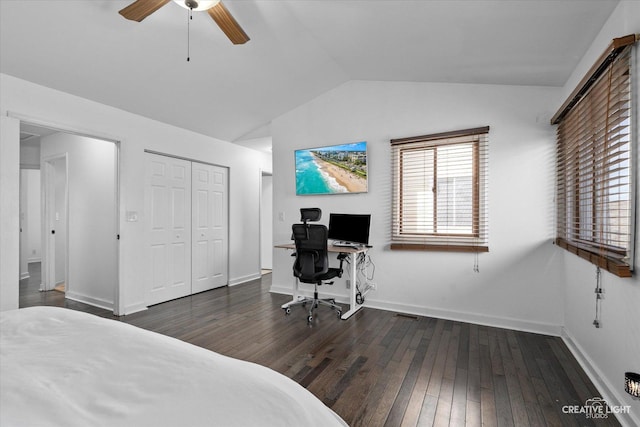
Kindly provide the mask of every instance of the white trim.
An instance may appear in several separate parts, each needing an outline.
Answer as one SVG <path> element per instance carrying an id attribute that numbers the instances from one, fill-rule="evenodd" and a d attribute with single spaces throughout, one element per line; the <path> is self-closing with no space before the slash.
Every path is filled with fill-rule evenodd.
<path id="1" fill-rule="evenodd" d="M 115 231 L 117 236 L 121 236 L 121 222 L 120 207 L 124 206 L 123 195 L 120 189 L 121 182 L 120 151 L 120 145 L 122 138 L 109 134 L 90 129 L 80 128 L 72 125 L 50 121 L 42 118 L 13 111 L 7 110 L 5 115 L 9 118 L 18 120 L 20 124 L 25 123 L 36 126 L 44 127 L 64 133 L 92 138 L 114 143 L 115 147 L 115 174 L 114 193 L 115 225 Z M 124 298 L 123 293 L 124 289 L 122 285 L 124 282 L 120 246 L 120 240 L 114 237 L 115 244 L 116 270 L 116 274 L 117 282 L 114 287 L 114 300 L 112 308 L 115 315 L 121 315 L 125 313 Z M 20 145 L 19 136 L 18 132 L 18 150 Z M 43 282 L 40 286 L 41 290 L 43 289 Z"/>
<path id="2" fill-rule="evenodd" d="M 612 405 L 622 405 L 626 398 L 618 392 L 622 387 L 623 377 L 620 381 L 620 385 L 616 387 L 609 383 L 605 376 L 592 361 L 592 360 L 565 327 L 561 327 L 561 337 L 577 361 L 600 393 L 602 398 Z M 640 413 L 632 411 L 626 414 L 615 414 L 619 422 L 624 426 L 632 427 L 633 426 L 640 426 Z"/>
<path id="3" fill-rule="evenodd" d="M 20 182 L 19 159 L 19 120 L 2 116 L 0 120 L 0 179 L 2 183 L 0 187 L 0 296 L 0 310 L 18 309 L 19 305 L 19 286 L 20 266 L 19 253 L 20 241 L 19 230 L 20 226 L 19 203 L 20 195 L 19 188 Z"/>
<path id="4" fill-rule="evenodd" d="M 445 310 L 414 305 L 392 303 L 366 298 L 365 300 L 364 307 L 384 310 L 395 312 L 469 323 L 480 325 L 509 329 L 519 331 L 536 333 L 553 336 L 560 336 L 561 332 L 561 325 L 548 323 L 534 322 L 518 319 L 502 317 L 489 316 L 482 314 Z M 292 295 L 292 285 L 282 285 L 272 284 L 270 292 L 279 294 Z M 338 301 L 345 303 L 349 301 L 348 296 L 343 294 L 335 295 L 325 292 L 322 293 L 328 297 L 334 298 Z"/>
<path id="5" fill-rule="evenodd" d="M 143 302 L 135 304 L 133 304 L 126 307 L 118 314 L 117 315 L 119 316 L 124 315 L 128 315 L 139 312 L 148 310 L 148 306 Z"/>
<path id="6" fill-rule="evenodd" d="M 65 298 L 83 303 L 108 310 L 113 312 L 114 306 L 111 302 L 102 299 L 90 297 L 79 293 L 65 291 Z"/>
<path id="7" fill-rule="evenodd" d="M 261 278 L 261 274 L 259 270 L 257 273 L 255 273 L 248 275 L 238 277 L 231 279 L 230 277 L 229 282 L 229 286 L 233 286 L 248 282 L 254 280 Z"/>
<path id="8" fill-rule="evenodd" d="M 263 201 L 263 172 L 262 168 L 259 168 L 258 173 L 258 237 L 257 241 L 258 247 L 258 256 L 257 263 L 258 271 L 262 272 L 262 262 L 263 258 L 262 249 L 262 245 L 263 241 L 262 236 L 263 229 L 262 224 L 262 219 L 264 214 L 262 205 Z"/>
<path id="9" fill-rule="evenodd" d="M 638 161 L 637 142 L 639 138 L 640 116 L 640 90 L 638 86 L 640 85 L 640 72 L 638 58 L 638 45 L 633 45 L 631 50 L 630 61 L 631 72 L 630 81 L 630 93 L 631 111 L 636 113 L 630 115 L 630 135 L 629 154 L 631 171 L 630 176 L 630 183 L 631 187 L 630 191 L 633 201 L 630 205 L 630 218 L 635 219 L 630 222 L 630 227 L 628 247 L 628 262 L 632 272 L 635 267 L 635 255 L 636 251 L 635 244 L 637 240 L 636 234 L 638 229 L 637 219 L 638 205 L 638 169 L 639 171 Z"/>
<path id="10" fill-rule="evenodd" d="M 112 135 L 103 133 L 88 129 L 79 128 L 74 126 L 48 121 L 48 120 L 12 111 L 7 111 L 7 117 L 18 119 L 20 123 L 24 123 L 40 127 L 45 127 L 59 132 L 96 139 L 100 139 L 108 142 L 119 143 L 121 139 Z"/>

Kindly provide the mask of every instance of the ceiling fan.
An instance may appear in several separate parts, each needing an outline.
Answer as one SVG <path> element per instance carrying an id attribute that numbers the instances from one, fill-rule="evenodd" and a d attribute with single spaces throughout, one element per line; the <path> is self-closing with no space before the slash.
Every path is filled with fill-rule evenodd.
<path id="1" fill-rule="evenodd" d="M 220 0 L 209 1 L 201 0 L 173 0 L 176 3 L 192 11 L 202 11 L 206 10 L 211 17 L 230 40 L 234 44 L 243 44 L 250 40 L 248 36 L 240 26 L 235 19 Z M 140 22 L 147 17 L 171 1 L 171 0 L 137 0 L 118 12 L 127 19 Z"/>

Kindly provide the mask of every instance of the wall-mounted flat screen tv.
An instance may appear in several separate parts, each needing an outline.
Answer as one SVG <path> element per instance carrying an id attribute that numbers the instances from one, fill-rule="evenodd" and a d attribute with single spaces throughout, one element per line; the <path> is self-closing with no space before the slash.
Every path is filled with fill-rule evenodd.
<path id="1" fill-rule="evenodd" d="M 368 191 L 367 166 L 367 142 L 360 142 L 306 149 L 296 150 L 295 155 L 296 195 L 340 194 L 351 193 L 363 193 Z"/>

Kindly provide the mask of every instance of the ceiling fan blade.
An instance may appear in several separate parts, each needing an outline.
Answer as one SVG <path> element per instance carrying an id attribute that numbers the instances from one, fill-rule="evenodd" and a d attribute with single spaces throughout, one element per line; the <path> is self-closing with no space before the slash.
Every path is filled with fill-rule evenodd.
<path id="1" fill-rule="evenodd" d="M 163 6 L 167 4 L 171 0 L 137 0 L 132 3 L 118 12 L 127 19 L 136 21 L 140 22 Z"/>
<path id="2" fill-rule="evenodd" d="M 226 8 L 222 2 L 220 2 L 209 9 L 208 12 L 211 17 L 232 42 L 234 44 L 243 44 L 250 40 L 250 39 L 231 14 Z"/>

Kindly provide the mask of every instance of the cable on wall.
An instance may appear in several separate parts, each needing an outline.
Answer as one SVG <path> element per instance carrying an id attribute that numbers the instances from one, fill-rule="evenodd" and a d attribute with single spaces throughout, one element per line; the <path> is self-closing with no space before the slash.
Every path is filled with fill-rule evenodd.
<path id="1" fill-rule="evenodd" d="M 596 269 L 596 287 L 594 291 L 596 295 L 595 310 L 595 318 L 592 324 L 597 328 L 601 328 L 600 314 L 600 310 L 601 300 L 603 299 L 603 295 L 604 291 L 602 287 L 601 280 L 601 270 L 599 266 Z"/>

